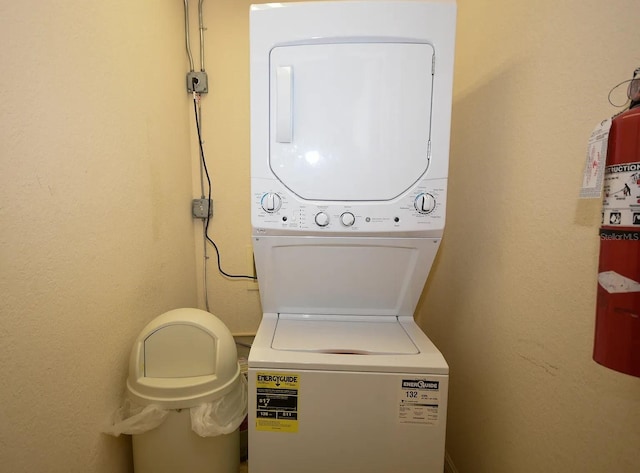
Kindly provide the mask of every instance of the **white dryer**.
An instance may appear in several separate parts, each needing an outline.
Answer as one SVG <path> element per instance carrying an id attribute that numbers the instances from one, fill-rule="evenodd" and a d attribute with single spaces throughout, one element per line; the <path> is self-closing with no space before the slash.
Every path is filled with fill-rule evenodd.
<path id="1" fill-rule="evenodd" d="M 439 351 L 413 321 L 413 314 L 443 235 L 445 217 L 456 9 L 455 1 L 379 1 L 279 3 L 252 6 L 250 19 L 251 45 L 251 174 L 253 245 L 264 315 L 249 356 L 249 466 L 251 473 L 401 473 L 417 471 L 432 473 L 443 471 L 448 379 L 448 366 Z"/>

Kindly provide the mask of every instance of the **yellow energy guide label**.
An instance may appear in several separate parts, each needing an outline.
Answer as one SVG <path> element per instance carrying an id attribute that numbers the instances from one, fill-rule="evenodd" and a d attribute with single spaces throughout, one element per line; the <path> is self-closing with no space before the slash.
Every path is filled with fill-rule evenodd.
<path id="1" fill-rule="evenodd" d="M 298 407 L 300 376 L 296 373 L 268 372 L 257 372 L 256 385 L 257 397 L 256 430 L 261 431 L 288 432 L 298 432 Z"/>

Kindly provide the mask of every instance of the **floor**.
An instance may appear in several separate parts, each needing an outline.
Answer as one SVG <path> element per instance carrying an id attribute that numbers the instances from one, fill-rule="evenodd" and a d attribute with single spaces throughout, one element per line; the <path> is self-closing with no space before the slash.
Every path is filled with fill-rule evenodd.
<path id="1" fill-rule="evenodd" d="M 248 473 L 248 466 L 247 462 L 244 462 L 240 464 L 239 473 Z"/>

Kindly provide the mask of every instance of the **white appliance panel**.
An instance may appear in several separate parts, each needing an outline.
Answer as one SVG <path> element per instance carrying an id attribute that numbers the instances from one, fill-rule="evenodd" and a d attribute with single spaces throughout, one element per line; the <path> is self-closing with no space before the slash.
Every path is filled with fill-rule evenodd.
<path id="1" fill-rule="evenodd" d="M 249 367 L 249 446 L 249 455 L 252 473 L 298 473 L 302 472 L 377 473 L 442 473 L 444 465 L 444 451 L 448 382 L 448 375 L 404 373 L 383 373 L 253 369 Z M 297 432 L 264 431 L 256 428 L 257 403 L 260 395 L 256 389 L 257 373 L 264 373 L 299 376 L 296 413 Z M 433 417 L 430 421 L 411 423 L 402 421 L 400 412 L 402 397 L 405 393 L 401 387 L 404 380 L 424 380 L 438 384 L 437 402 L 429 408 Z"/>
<path id="2" fill-rule="evenodd" d="M 260 287 L 262 306 L 264 312 L 303 314 L 322 314 L 382 316 L 412 315 L 416 306 L 439 245 L 440 239 L 413 238 L 297 237 L 268 236 L 254 238 L 254 254 Z"/>
<path id="3" fill-rule="evenodd" d="M 251 216 L 255 234 L 272 235 L 291 235 L 296 234 L 337 236 L 342 235 L 371 236 L 393 235 L 395 237 L 441 237 L 445 222 L 446 194 L 447 179 L 423 179 L 400 198 L 387 202 L 313 202 L 304 200 L 292 194 L 279 180 L 255 179 L 252 182 L 253 196 L 251 204 Z M 263 205 L 269 195 L 273 196 L 277 195 L 279 206 L 271 211 L 264 210 Z M 424 211 L 421 205 L 422 195 L 433 199 L 433 208 Z M 316 218 L 320 214 L 326 215 L 328 220 L 324 226 L 319 225 Z"/>
<path id="4" fill-rule="evenodd" d="M 361 42 L 345 39 L 344 42 L 277 46 L 270 53 L 270 167 L 274 174 L 291 192 L 305 200 L 332 201 L 370 201 L 391 200 L 411 188 L 426 173 L 429 163 L 431 126 L 433 45 L 427 43 Z"/>
<path id="5" fill-rule="evenodd" d="M 386 354 L 408 355 L 420 353 L 396 317 L 342 316 L 307 316 L 280 314 L 278 320 L 271 347 L 276 350 L 295 351 L 303 351 L 333 354 L 373 355 Z"/>

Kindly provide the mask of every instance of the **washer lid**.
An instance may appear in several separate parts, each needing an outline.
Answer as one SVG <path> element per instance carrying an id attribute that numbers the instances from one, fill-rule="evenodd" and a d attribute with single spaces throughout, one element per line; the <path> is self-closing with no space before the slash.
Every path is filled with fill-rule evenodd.
<path id="1" fill-rule="evenodd" d="M 278 320 L 271 346 L 275 350 L 314 352 L 332 354 L 356 354 L 367 355 L 390 354 L 417 354 L 419 351 L 396 317 L 344 316 L 308 316 L 280 314 Z"/>
<path id="2" fill-rule="evenodd" d="M 342 38 L 330 43 L 290 44 L 273 48 L 270 54 L 270 127 L 269 163 L 272 173 L 291 191 L 302 199 L 321 201 L 384 201 L 396 198 L 418 181 L 428 168 L 430 151 L 434 48 L 430 43 L 377 38 L 367 42 L 357 38 Z"/>

